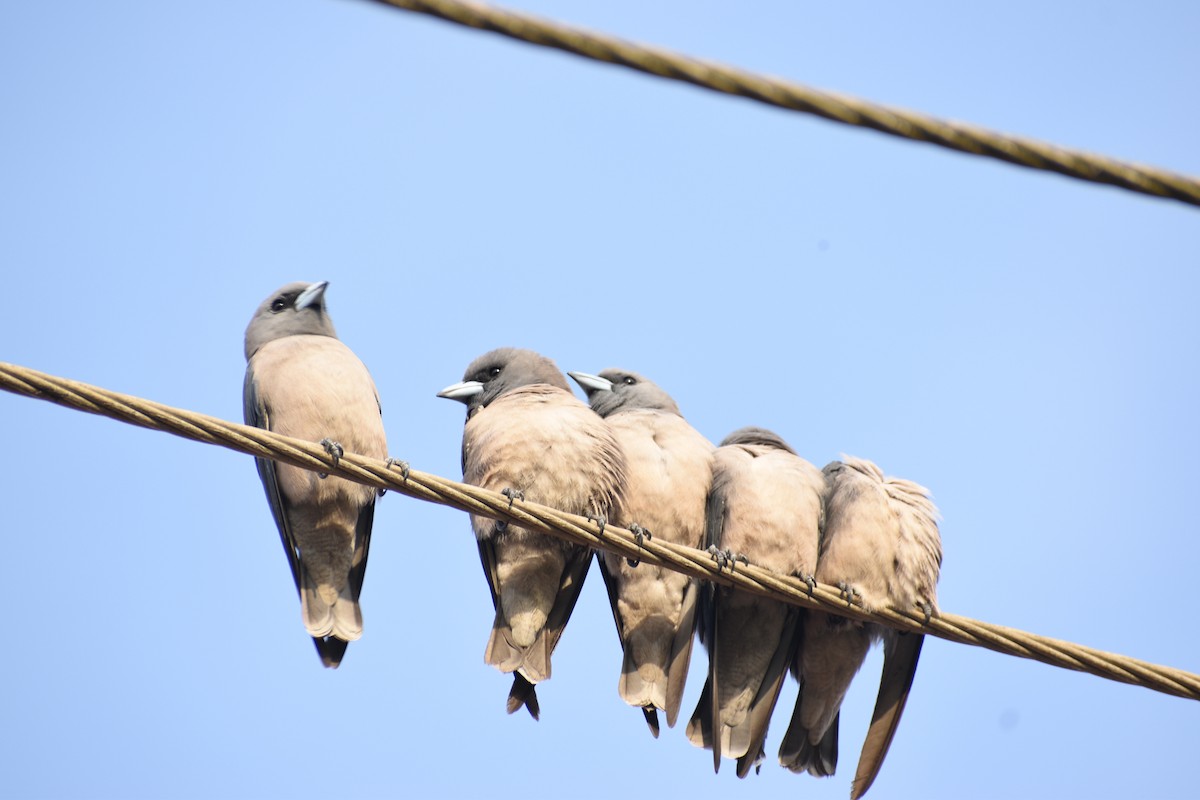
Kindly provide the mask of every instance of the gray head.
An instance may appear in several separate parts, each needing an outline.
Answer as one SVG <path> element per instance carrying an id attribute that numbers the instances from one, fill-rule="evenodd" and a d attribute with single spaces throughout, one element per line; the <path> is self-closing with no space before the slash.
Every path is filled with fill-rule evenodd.
<path id="1" fill-rule="evenodd" d="M 741 428 L 731 433 L 721 442 L 719 446 L 736 445 L 760 445 L 780 449 L 792 454 L 796 455 L 795 451 L 778 434 L 766 429 L 751 426 Z"/>
<path id="2" fill-rule="evenodd" d="M 564 376 L 552 360 L 531 350 L 505 347 L 493 350 L 475 359 L 467 368 L 462 382 L 446 387 L 436 396 L 461 401 L 467 406 L 468 417 L 505 393 L 516 388 L 537 384 L 546 384 L 570 391 Z"/>
<path id="3" fill-rule="evenodd" d="M 315 283 L 297 282 L 287 284 L 272 294 L 259 306 L 246 329 L 245 338 L 245 355 L 248 361 L 260 347 L 271 341 L 289 336 L 306 334 L 336 337 L 336 333 L 325 307 L 324 296 L 328 281 Z"/>
<path id="4" fill-rule="evenodd" d="M 610 368 L 596 375 L 580 372 L 568 373 L 586 392 L 590 406 L 603 418 L 623 410 L 638 409 L 658 410 L 682 416 L 676 403 L 667 393 L 651 381 L 636 373 Z"/>

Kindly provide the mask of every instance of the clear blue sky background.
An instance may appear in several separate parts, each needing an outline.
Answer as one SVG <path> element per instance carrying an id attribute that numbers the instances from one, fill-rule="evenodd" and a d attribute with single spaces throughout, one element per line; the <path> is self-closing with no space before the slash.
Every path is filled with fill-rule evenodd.
<path id="1" fill-rule="evenodd" d="M 0 3 L 0 259 L 4 275 L 0 359 L 240 421 L 244 327 L 258 302 L 284 281 L 330 279 L 329 307 L 341 335 L 375 373 L 393 454 L 426 471 L 458 477 L 462 406 L 434 398 L 477 355 L 500 344 L 534 347 L 572 370 L 638 369 L 672 392 L 693 424 L 714 441 L 746 423 L 774 428 L 818 466 L 847 451 L 931 487 L 944 514 L 943 609 L 1200 671 L 1195 601 L 1198 537 L 1200 210 L 837 126 L 352 0 L 125 2 Z M 755 778 L 718 775 L 677 727 L 655 742 L 615 693 L 620 658 L 600 579 L 593 575 L 557 653 L 540 723 L 503 713 L 508 681 L 481 661 L 492 612 L 465 516 L 392 494 L 381 501 L 364 596 L 366 631 L 337 672 L 322 669 L 302 628 L 295 593 L 252 461 L 236 453 L 3 394 L 3 592 L 9 601 L 0 766 L 8 798 L 527 796 L 845 797 L 873 699 L 880 657 L 869 659 L 844 708 L 841 770 L 826 781 L 787 773 L 770 760 Z M 749 3 L 526 0 L 526 10 L 825 88 L 1200 175 L 1200 6 L 1194 3 Z M 1191 797 L 1200 715 L 1195 703 L 969 647 L 929 640 L 907 714 L 872 797 Z M 690 712 L 701 687 L 699 657 L 684 702 Z"/>

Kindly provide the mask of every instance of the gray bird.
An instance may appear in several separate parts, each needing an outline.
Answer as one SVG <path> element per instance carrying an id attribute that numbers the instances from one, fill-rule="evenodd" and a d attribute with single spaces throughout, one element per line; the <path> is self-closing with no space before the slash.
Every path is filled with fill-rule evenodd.
<path id="1" fill-rule="evenodd" d="M 377 391 L 367 368 L 337 337 L 323 301 L 328 282 L 287 284 L 262 302 L 252 318 L 245 333 L 245 354 L 248 361 L 244 384 L 244 417 L 247 424 L 299 439 L 321 442 L 335 460 L 344 450 L 385 459 L 387 448 Z M 360 638 L 363 626 L 359 598 L 366 567 L 376 494 L 375 489 L 259 457 L 257 467 L 299 592 L 303 621 L 325 666 L 337 668 L 349 642 Z"/>
<path id="2" fill-rule="evenodd" d="M 608 425 L 572 394 L 564 377 L 552 360 L 528 350 L 501 347 L 478 358 L 467 369 L 462 382 L 444 388 L 437 396 L 461 401 L 468 407 L 461 454 L 465 482 L 521 499 L 606 521 L 625 483 L 625 458 Z M 507 673 L 516 673 L 507 706 L 510 714 L 524 705 L 536 720 L 539 713 L 534 685 L 551 677 L 551 656 L 579 596 L 591 559 L 592 550 L 539 533 L 473 514 L 471 520 L 495 609 L 493 628 L 485 652 L 485 662 Z"/>
<path id="3" fill-rule="evenodd" d="M 845 461 L 831 463 L 823 469 L 827 481 L 826 520 L 816 577 L 819 582 L 839 586 L 848 598 L 855 595 L 869 611 L 890 605 L 900 609 L 922 608 L 927 617 L 936 612 L 936 586 L 942 561 L 937 511 L 925 488 L 909 481 L 886 477 L 873 462 L 844 456 Z M 851 788 L 851 798 L 861 797 L 875 779 L 895 733 L 911 687 L 924 637 L 813 611 L 804 632 L 804 646 L 794 663 L 794 673 L 802 686 L 780 753 L 780 763 L 794 771 L 820 776 L 832 775 L 836 767 L 838 718 L 842 701 L 872 642 L 883 639 L 884 665 L 876 705 Z"/>
<path id="4" fill-rule="evenodd" d="M 707 512 L 709 552 L 735 570 L 740 559 L 763 568 L 810 582 L 817 563 L 825 481 L 821 471 L 797 455 L 780 436 L 760 428 L 743 428 L 729 435 L 716 451 Z M 688 737 L 695 745 L 713 748 L 714 769 L 719 770 L 721 756 L 737 758 L 737 776 L 744 777 L 762 760 L 768 725 L 784 680 L 801 644 L 804 612 L 797 607 L 729 588 L 709 585 L 702 615 L 701 636 L 709 651 L 709 676 L 688 728 Z"/>
<path id="5" fill-rule="evenodd" d="M 652 382 L 634 373 L 609 368 L 596 375 L 574 371 L 568 374 L 586 391 L 591 407 L 608 422 L 626 457 L 628 482 L 612 521 L 637 533 L 694 548 L 702 547 L 705 537 L 705 504 L 712 477 L 713 445 L 685 421 L 672 397 Z M 623 651 L 623 664 L 617 691 L 628 704 L 642 709 L 653 736 L 659 736 L 658 708 L 665 711 L 668 726 L 675 726 L 691 656 L 700 583 L 696 580 L 659 566 L 632 564 L 607 552 L 598 556 Z"/>

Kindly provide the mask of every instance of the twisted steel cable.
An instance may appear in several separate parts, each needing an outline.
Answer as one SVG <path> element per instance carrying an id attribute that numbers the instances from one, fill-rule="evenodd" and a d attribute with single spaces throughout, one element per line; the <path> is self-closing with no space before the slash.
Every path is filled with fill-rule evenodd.
<path id="1" fill-rule="evenodd" d="M 0 362 L 0 389 L 147 428 L 341 477 L 363 484 L 501 520 L 570 541 L 796 605 L 976 646 L 1200 701 L 1200 675 L 953 614 L 942 613 L 925 623 L 921 609 L 884 609 L 871 613 L 848 601 L 835 587 L 818 584 L 812 591 L 804 582 L 754 566 L 735 563 L 725 570 L 707 552 L 648 538 L 639 543 L 630 531 L 609 524 L 602 529 L 586 518 L 419 471 L 401 462 L 372 459 L 346 452 L 335 463 L 320 444 L 304 441 L 11 364 Z"/>
<path id="2" fill-rule="evenodd" d="M 466 0 L 372 0 L 377 3 L 504 35 L 515 39 L 723 93 L 740 96 L 780 108 L 816 115 L 830 120 L 1026 167 L 1200 206 L 1200 178 L 1055 145 L 1030 138 L 1004 134 L 975 126 L 808 87 L 797 83 L 621 39 L 510 10 Z"/>

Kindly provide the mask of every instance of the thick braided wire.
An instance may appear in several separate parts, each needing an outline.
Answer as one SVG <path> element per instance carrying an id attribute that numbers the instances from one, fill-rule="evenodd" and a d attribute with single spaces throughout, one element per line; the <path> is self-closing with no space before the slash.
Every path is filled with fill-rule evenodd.
<path id="1" fill-rule="evenodd" d="M 461 0 L 373 0 L 378 3 L 501 34 L 519 40 L 678 81 L 843 123 L 986 157 L 1029 168 L 1050 171 L 1081 180 L 1115 186 L 1136 192 L 1200 206 L 1200 178 L 1067 148 L 1028 138 L 998 133 L 983 128 L 816 89 L 793 82 L 628 41 L 530 15 L 480 3 Z"/>
<path id="2" fill-rule="evenodd" d="M 498 519 L 578 543 L 797 605 L 977 646 L 1200 701 L 1200 675 L 944 612 L 925 624 L 921 609 L 884 609 L 871 613 L 849 603 L 834 587 L 818 584 L 811 592 L 805 582 L 751 565 L 736 564 L 722 570 L 707 552 L 646 538 L 640 544 L 629 531 L 609 524 L 602 530 L 585 518 L 521 500 L 512 501 L 504 495 L 408 468 L 404 465 L 345 453 L 335 465 L 321 445 L 138 398 L 0 361 L 0 389 L 144 427 L 329 474 L 374 487 Z"/>

